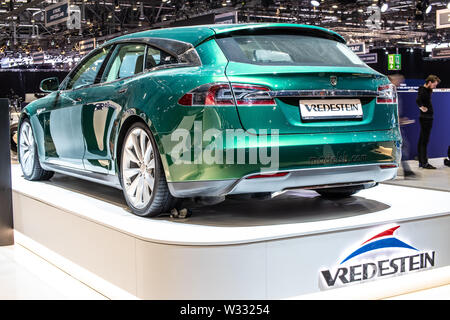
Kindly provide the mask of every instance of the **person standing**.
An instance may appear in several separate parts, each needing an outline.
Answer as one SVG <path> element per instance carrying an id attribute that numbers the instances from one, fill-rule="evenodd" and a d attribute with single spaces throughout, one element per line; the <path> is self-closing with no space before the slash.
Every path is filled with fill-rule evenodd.
<path id="1" fill-rule="evenodd" d="M 420 110 L 420 115 L 419 120 L 421 129 L 418 144 L 418 153 L 419 167 L 426 169 L 436 169 L 435 167 L 428 163 L 427 148 L 432 127 L 433 121 L 433 108 L 432 104 L 431 99 L 432 92 L 440 82 L 440 80 L 437 76 L 433 75 L 429 75 L 426 79 L 424 85 L 419 87 L 416 102 Z"/>
<path id="2" fill-rule="evenodd" d="M 407 158 L 409 154 L 410 146 L 410 142 L 409 144 L 408 138 L 405 131 L 406 131 L 405 127 L 410 124 L 414 123 L 415 121 L 406 117 L 402 102 L 401 95 L 397 95 L 398 111 L 399 115 L 400 127 L 402 138 L 402 159 L 401 163 L 403 170 L 405 180 L 418 177 L 408 164 Z M 400 74 L 395 74 L 387 76 L 393 85 L 394 84 L 397 89 L 404 81 L 404 76 Z"/>

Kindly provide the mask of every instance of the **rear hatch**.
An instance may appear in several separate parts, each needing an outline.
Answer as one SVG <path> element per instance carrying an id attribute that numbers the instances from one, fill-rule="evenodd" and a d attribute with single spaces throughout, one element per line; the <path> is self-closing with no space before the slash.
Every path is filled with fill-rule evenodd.
<path id="1" fill-rule="evenodd" d="M 391 129 L 395 122 L 396 109 L 394 104 L 377 103 L 378 88 L 389 82 L 385 77 L 367 66 L 341 42 L 332 39 L 277 30 L 276 33 L 264 32 L 246 34 L 241 32 L 237 34 L 217 35 L 216 40 L 229 61 L 226 70 L 226 75 L 232 86 L 236 100 L 236 105 L 242 126 L 247 130 L 255 130 L 259 133 L 263 130 L 277 129 L 282 134 L 340 132 L 382 130 Z M 245 103 L 245 99 L 252 90 L 261 93 L 262 103 Z"/>

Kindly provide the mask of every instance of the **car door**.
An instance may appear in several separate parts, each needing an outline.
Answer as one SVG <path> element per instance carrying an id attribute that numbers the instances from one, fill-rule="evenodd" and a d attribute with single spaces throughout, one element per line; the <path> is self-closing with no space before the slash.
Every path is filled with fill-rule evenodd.
<path id="1" fill-rule="evenodd" d="M 85 150 L 85 146 L 82 128 L 82 119 L 83 101 L 86 95 L 88 87 L 94 83 L 97 75 L 108 53 L 109 48 L 103 48 L 93 52 L 82 61 L 69 75 L 62 85 L 55 102 L 47 111 L 45 125 L 46 138 L 54 148 L 46 153 L 46 161 L 53 164 L 79 169 L 84 169 L 83 158 Z"/>
<path id="2" fill-rule="evenodd" d="M 143 72 L 144 68 L 144 64 L 146 45 L 141 43 L 122 43 L 116 45 L 110 58 L 106 64 L 99 83 L 85 90 L 85 92 L 82 115 L 83 133 L 86 149 L 83 160 L 85 169 L 94 172 L 113 174 L 115 173 L 114 160 L 114 151 L 113 146 L 117 127 L 121 113 L 128 101 L 133 100 L 133 90 L 129 90 L 129 86 L 133 81 L 133 77 Z"/>

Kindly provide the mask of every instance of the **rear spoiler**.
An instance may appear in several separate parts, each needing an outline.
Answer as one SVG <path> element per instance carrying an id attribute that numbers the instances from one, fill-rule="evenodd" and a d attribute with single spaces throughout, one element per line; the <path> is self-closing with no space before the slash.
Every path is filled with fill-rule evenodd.
<path id="1" fill-rule="evenodd" d="M 227 29 L 213 29 L 216 33 L 215 37 L 218 38 L 228 37 L 234 35 L 254 35 L 277 34 L 289 34 L 304 35 L 318 37 L 332 40 L 340 42 L 346 44 L 346 40 L 342 36 L 335 32 L 330 30 L 318 27 L 297 25 L 295 26 L 266 26 L 268 25 L 258 26 L 257 25 L 254 27 L 239 28 Z"/>

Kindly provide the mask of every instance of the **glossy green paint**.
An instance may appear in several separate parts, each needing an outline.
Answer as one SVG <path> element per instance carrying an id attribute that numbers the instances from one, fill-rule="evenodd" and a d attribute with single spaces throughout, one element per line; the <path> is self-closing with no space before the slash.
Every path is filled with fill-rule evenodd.
<path id="1" fill-rule="evenodd" d="M 394 163 L 398 161 L 400 151 L 398 142 L 401 138 L 396 130 L 386 130 L 384 131 L 377 131 L 354 133 L 314 134 L 296 135 L 280 135 L 276 143 L 269 138 L 266 143 L 265 137 L 255 137 L 253 144 L 245 133 L 233 140 L 226 140 L 226 133 L 222 132 L 224 143 L 222 148 L 219 147 L 217 151 L 225 156 L 229 152 L 233 153 L 235 161 L 240 153 L 245 155 L 245 164 L 208 164 L 204 158 L 196 157 L 196 148 L 194 144 L 190 155 L 191 163 L 185 164 L 174 164 L 169 155 L 165 155 L 169 168 L 170 177 L 175 181 L 216 180 L 240 178 L 247 175 L 260 173 L 262 168 L 268 172 L 280 170 L 291 170 L 307 168 L 323 167 L 377 163 Z M 276 145 L 279 149 L 280 168 L 272 169 L 270 163 L 263 166 L 259 163 L 250 164 L 250 154 L 256 154 L 259 162 L 259 149 L 266 146 Z M 208 141 L 200 145 L 202 151 L 212 142 Z M 190 136 L 195 137 L 192 131 Z M 194 163 L 195 159 L 200 163 Z"/>
<path id="2" fill-rule="evenodd" d="M 292 89 L 330 89 L 329 78 L 331 74 L 339 76 L 337 88 L 376 90 L 379 84 L 389 83 L 386 77 L 367 67 L 356 68 L 330 67 L 268 67 L 229 62 L 213 38 L 215 34 L 224 34 L 247 28 L 288 27 L 292 29 L 293 24 L 259 24 L 261 25 L 204 26 L 154 30 L 123 36 L 111 41 L 147 37 L 169 38 L 192 43 L 200 57 L 202 65 L 147 71 L 131 77 L 107 83 L 100 83 L 74 90 L 60 90 L 30 104 L 24 109 L 24 114 L 30 118 L 36 139 L 41 163 L 55 163 L 92 172 L 117 176 L 119 169 L 118 159 L 122 126 L 131 117 L 147 123 L 156 140 L 168 182 L 204 180 L 236 179 L 248 174 L 260 172 L 262 164 L 210 163 L 196 156 L 214 143 L 217 152 L 239 154 L 242 149 L 247 158 L 257 148 L 274 145 L 279 147 L 279 168 L 284 170 L 315 167 L 373 163 L 399 163 L 400 138 L 396 105 L 375 104 L 373 100 L 364 105 L 364 120 L 357 122 L 345 121 L 302 123 L 298 105 L 290 104 L 277 99 L 277 106 L 242 107 L 228 106 L 194 107 L 181 106 L 177 102 L 185 93 L 201 85 L 214 82 L 234 82 L 266 85 L 273 90 Z M 181 142 L 173 134 L 181 129 L 188 133 L 192 138 L 189 144 L 192 148 L 191 158 L 199 163 L 175 163 L 171 153 Z M 245 130 L 256 129 L 279 130 L 278 140 L 249 134 Z M 203 139 L 203 134 L 213 130 L 224 139 Z M 236 139 L 225 139 L 229 130 L 235 130 Z M 330 31 L 316 27 L 299 26 L 299 28 L 311 28 L 334 34 Z M 199 128 L 201 137 L 195 138 Z"/>
<path id="3" fill-rule="evenodd" d="M 281 90 L 296 90 L 300 88 L 304 90 L 338 89 L 355 90 L 377 90 L 378 86 L 389 82 L 386 78 L 377 72 L 367 67 L 334 67 L 272 66 L 249 65 L 244 63 L 230 62 L 225 71 L 229 80 L 234 83 L 250 83 L 263 85 L 274 91 Z M 395 126 L 397 119 L 397 106 L 376 104 L 374 98 L 363 103 L 363 121 L 341 121 L 305 122 L 301 120 L 299 109 L 299 98 L 291 99 L 276 99 L 277 106 L 238 106 L 238 112 L 244 128 L 263 129 L 279 129 L 281 134 L 301 133 L 344 132 L 372 130 L 386 130 Z M 337 77 L 337 85 L 333 86 L 329 83 L 332 75 Z"/>

